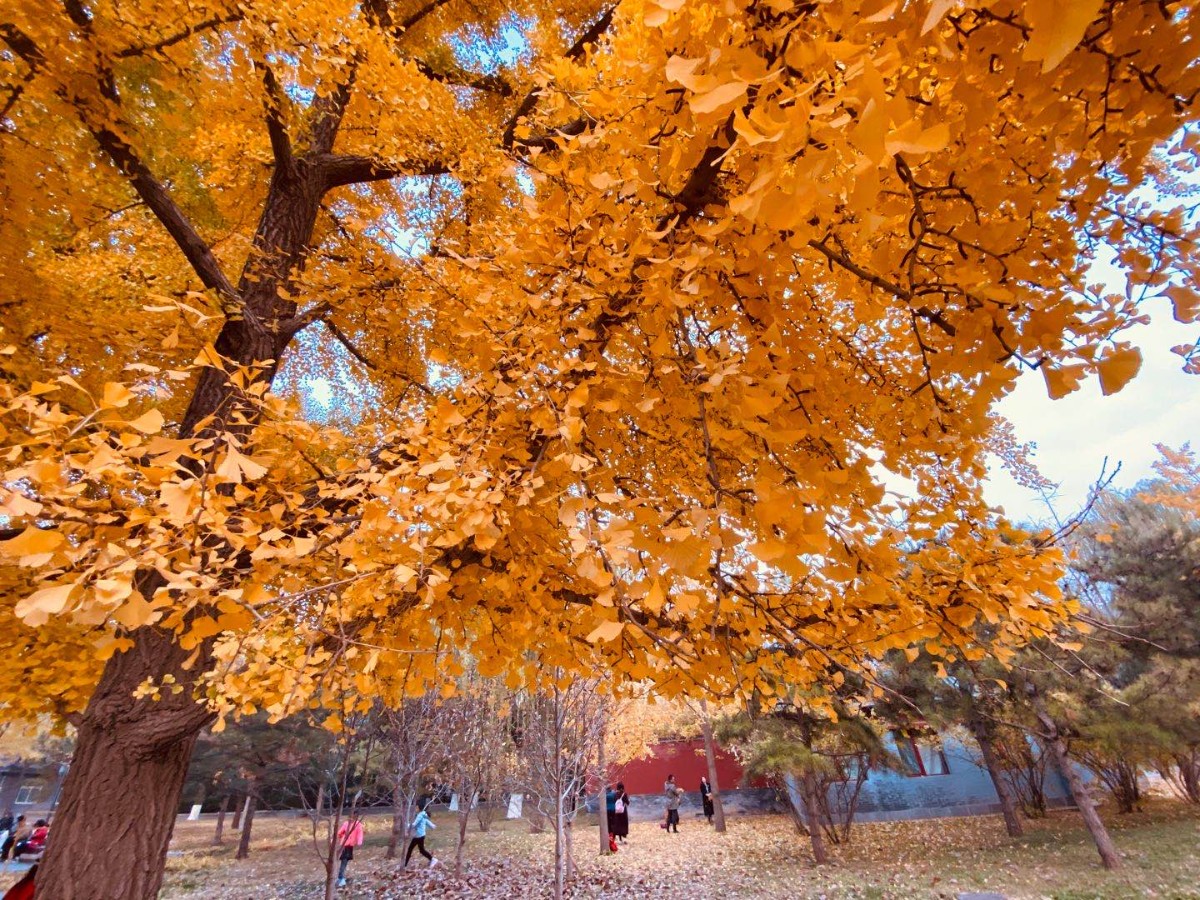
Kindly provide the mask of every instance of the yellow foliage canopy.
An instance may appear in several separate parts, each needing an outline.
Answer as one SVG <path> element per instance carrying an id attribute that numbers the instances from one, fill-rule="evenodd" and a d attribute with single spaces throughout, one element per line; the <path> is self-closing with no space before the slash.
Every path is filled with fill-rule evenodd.
<path id="1" fill-rule="evenodd" d="M 452 645 L 515 682 L 548 668 L 606 668 L 669 693 L 770 691 L 779 681 L 809 687 L 892 649 L 923 644 L 946 657 L 979 658 L 976 623 L 988 622 L 1001 649 L 1053 628 L 1064 615 L 1057 551 L 995 520 L 979 495 L 993 407 L 1024 367 L 1041 366 L 1054 396 L 1096 376 L 1109 394 L 1135 376 L 1141 355 L 1118 336 L 1138 315 L 1135 302 L 1088 285 L 1089 261 L 1108 251 L 1151 294 L 1195 273 L 1194 239 L 1179 212 L 1147 206 L 1134 190 L 1188 168 L 1190 149 L 1164 150 L 1194 120 L 1196 14 L 1153 2 L 902 4 L 880 0 L 649 0 L 533 6 L 519 18 L 494 4 L 319 1 L 95 3 L 12 3 L 0 28 L 3 320 L 3 513 L 11 522 L 0 656 L 23 646 L 68 710 L 80 708 L 102 661 L 148 626 L 174 630 L 216 709 L 284 713 L 346 696 L 394 698 L 438 680 L 439 649 Z M 4 669 L 0 684 L 7 712 L 34 714 L 46 699 Z M 330 393 L 331 414 L 306 417 L 294 401 L 300 384 Z M 888 493 L 896 475 L 915 485 L 912 497 Z"/>

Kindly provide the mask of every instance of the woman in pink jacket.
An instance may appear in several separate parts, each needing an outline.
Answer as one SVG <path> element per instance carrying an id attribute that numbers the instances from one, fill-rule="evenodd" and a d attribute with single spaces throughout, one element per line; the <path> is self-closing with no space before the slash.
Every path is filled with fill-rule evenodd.
<path id="1" fill-rule="evenodd" d="M 346 873 L 349 863 L 353 858 L 354 848 L 362 845 L 364 837 L 364 828 L 360 814 L 356 812 L 351 814 L 349 819 L 342 822 L 338 829 L 337 836 L 340 864 L 337 883 L 338 887 L 344 887 L 346 883 Z"/>

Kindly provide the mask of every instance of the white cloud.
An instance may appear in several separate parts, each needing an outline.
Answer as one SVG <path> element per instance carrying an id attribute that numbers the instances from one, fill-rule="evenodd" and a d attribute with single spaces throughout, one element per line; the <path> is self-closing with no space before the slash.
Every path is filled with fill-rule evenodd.
<path id="1" fill-rule="evenodd" d="M 1038 446 L 1034 459 L 1043 475 L 1061 485 L 1054 504 L 1059 516 L 1068 516 L 1081 507 L 1107 456 L 1109 473 L 1119 462 L 1122 468 L 1113 486 L 1125 489 L 1154 474 L 1150 465 L 1157 459 L 1156 442 L 1176 447 L 1188 441 L 1200 442 L 1200 378 L 1182 373 L 1180 357 L 1170 352 L 1170 346 L 1196 341 L 1196 326 L 1181 325 L 1172 319 L 1165 299 L 1148 303 L 1152 323 L 1127 330 L 1121 336 L 1142 348 L 1143 365 L 1138 377 L 1117 395 L 1104 398 L 1094 378 L 1075 393 L 1056 401 L 1048 399 L 1041 372 L 1028 372 L 1021 376 L 1014 391 L 999 404 L 998 412 L 1012 421 L 1020 441 L 1035 441 Z M 1017 484 L 996 465 L 984 490 L 989 503 L 1003 506 L 1009 517 L 1017 521 L 1038 521 L 1048 518 L 1048 509 L 1038 496 Z"/>

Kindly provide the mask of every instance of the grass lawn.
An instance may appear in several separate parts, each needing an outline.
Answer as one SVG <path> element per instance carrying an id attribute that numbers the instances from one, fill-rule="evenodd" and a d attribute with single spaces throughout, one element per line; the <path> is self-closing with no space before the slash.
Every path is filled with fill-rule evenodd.
<path id="1" fill-rule="evenodd" d="M 702 820 L 684 820 L 680 835 L 666 834 L 653 823 L 633 823 L 628 845 L 614 856 L 598 857 L 596 830 L 583 820 L 576 827 L 576 855 L 582 871 L 569 896 L 576 898 L 677 896 L 691 898 L 952 898 L 964 891 L 995 891 L 1015 900 L 1107 900 L 1136 897 L 1200 900 L 1200 809 L 1160 801 L 1141 814 L 1106 817 L 1126 861 L 1121 873 L 1105 873 L 1076 814 L 1064 811 L 1028 824 L 1026 838 L 1008 839 L 998 816 L 859 825 L 849 846 L 834 849 L 835 863 L 819 868 L 813 866 L 806 838 L 797 835 L 787 819 L 777 816 L 735 818 L 724 835 L 715 834 Z M 469 831 L 463 876 L 453 876 L 453 824 L 443 813 L 427 844 L 447 865 L 429 872 L 423 860 L 407 873 L 383 857 L 389 820 L 378 815 L 367 818 L 367 841 L 351 867 L 352 882 L 339 898 L 515 898 L 529 900 L 552 896 L 553 835 L 528 835 L 525 823 L 499 822 L 489 832 Z M 305 900 L 322 897 L 322 872 L 306 819 L 259 818 L 250 860 L 233 861 L 234 841 L 211 847 L 212 821 L 178 824 L 162 900 Z M 0 886 L 15 879 L 0 874 Z"/>

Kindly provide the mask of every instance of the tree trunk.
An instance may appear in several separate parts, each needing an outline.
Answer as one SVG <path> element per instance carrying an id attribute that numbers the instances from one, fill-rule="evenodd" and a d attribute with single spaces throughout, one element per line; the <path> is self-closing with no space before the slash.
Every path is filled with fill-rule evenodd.
<path id="1" fill-rule="evenodd" d="M 165 860 L 195 739 L 211 715 L 191 699 L 194 674 L 182 668 L 190 653 L 181 650 L 171 637 L 151 627 L 134 632 L 134 648 L 109 658 L 99 684 L 79 722 L 75 752 L 65 780 L 54 824 L 55 839 L 50 841 L 37 878 L 38 896 L 58 900 L 155 900 L 160 890 Z M 151 677 L 157 682 L 169 672 L 183 689 L 177 694 L 164 689 L 160 700 L 134 698 L 135 690 Z M 194 671 L 206 669 L 207 659 L 200 660 Z"/>
<path id="2" fill-rule="evenodd" d="M 1023 826 L 1018 816 L 1016 802 L 1009 784 L 1003 775 L 996 754 L 989 725 L 982 721 L 976 721 L 970 726 L 980 749 L 983 761 L 997 793 L 1008 835 L 1012 837 L 1019 837 L 1023 835 Z"/>
<path id="3" fill-rule="evenodd" d="M 134 647 L 110 658 L 78 726 L 75 753 L 55 819 L 55 840 L 50 842 L 37 878 L 38 895 L 55 900 L 156 900 L 190 756 L 198 733 L 213 716 L 195 699 L 194 676 L 207 670 L 211 659 L 212 638 L 184 652 L 173 635 L 147 625 L 132 632 Z M 236 289 L 245 315 L 226 319 L 213 345 L 219 353 L 236 364 L 258 366 L 255 378 L 270 385 L 283 352 L 293 336 L 277 327 L 297 313 L 292 283 L 307 254 L 322 196 L 332 186 L 324 169 L 306 156 L 332 153 L 344 105 L 313 123 L 305 160 L 295 159 L 286 167 L 275 165 L 250 254 Z M 249 432 L 258 414 L 245 403 L 246 392 L 222 368 L 204 367 L 178 430 L 181 437 Z M 177 694 L 164 689 L 161 702 L 135 698 L 135 691 L 148 680 L 157 685 L 169 674 L 181 689 Z M 155 570 L 139 575 L 137 587 L 143 597 L 151 598 L 164 581 Z"/>
<path id="4" fill-rule="evenodd" d="M 406 836 L 407 824 L 411 819 L 409 812 L 411 804 L 407 797 L 399 787 L 393 790 L 393 808 L 392 825 L 385 858 L 392 859 L 397 857 L 398 846 L 407 844 Z"/>
<path id="5" fill-rule="evenodd" d="M 726 832 L 726 824 L 721 797 L 716 765 L 715 748 L 711 721 L 707 714 L 706 705 L 702 700 L 701 705 L 701 727 L 707 765 L 709 782 L 714 813 L 713 820 L 716 832 Z"/>
<path id="6" fill-rule="evenodd" d="M 1035 701 L 1035 712 L 1046 733 L 1046 737 L 1059 770 L 1066 779 L 1073 799 L 1097 848 L 1104 868 L 1112 870 L 1121 868 L 1120 856 L 1097 811 L 1094 803 L 1077 769 L 1069 758 L 1066 746 L 1057 723 L 1046 709 L 1043 702 L 1039 699 Z"/>
<path id="7" fill-rule="evenodd" d="M 556 795 L 555 804 L 555 867 L 554 900 L 563 900 L 565 885 L 565 840 L 563 822 L 563 802 L 560 788 Z"/>
<path id="8" fill-rule="evenodd" d="M 324 780 L 319 783 L 314 810 L 314 816 L 317 821 L 324 817 L 325 795 L 326 786 Z"/>
<path id="9" fill-rule="evenodd" d="M 247 858 L 249 854 L 253 821 L 257 803 L 256 789 L 252 789 L 247 796 L 239 845 L 234 858 L 239 860 Z"/>
<path id="10" fill-rule="evenodd" d="M 245 794 L 237 807 L 232 824 L 233 830 L 240 832 L 241 824 L 249 805 L 250 799 L 249 794 Z"/>
<path id="11" fill-rule="evenodd" d="M 461 875 L 464 849 L 470 818 L 470 798 L 463 802 L 460 797 L 460 807 L 458 813 L 458 831 L 455 858 L 455 876 Z"/>
<path id="12" fill-rule="evenodd" d="M 608 783 L 606 757 L 606 750 L 603 727 L 601 727 L 598 744 L 598 769 L 600 776 L 599 798 L 598 803 L 599 815 L 600 855 L 608 855 L 612 852 L 610 848 L 610 835 L 608 826 L 607 807 Z"/>
<path id="13" fill-rule="evenodd" d="M 806 822 L 816 864 L 821 865 L 828 863 L 828 858 L 824 843 L 824 838 L 818 812 L 819 807 L 816 795 L 815 779 L 813 775 L 807 773 L 800 778 L 801 791 L 806 813 Z"/>
<path id="14" fill-rule="evenodd" d="M 227 793 L 222 799 L 218 812 L 215 832 L 213 840 L 213 845 L 220 845 L 223 840 L 223 836 L 224 822 L 229 803 L 230 798 Z"/>

